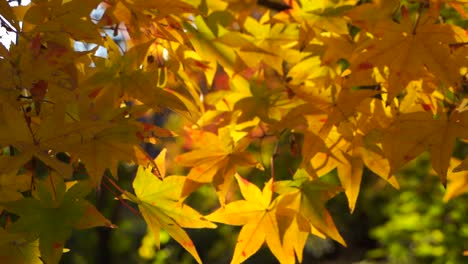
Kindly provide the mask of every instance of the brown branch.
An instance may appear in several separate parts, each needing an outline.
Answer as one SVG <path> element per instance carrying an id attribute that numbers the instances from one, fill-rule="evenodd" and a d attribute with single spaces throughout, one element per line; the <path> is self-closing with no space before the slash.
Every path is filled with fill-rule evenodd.
<path id="1" fill-rule="evenodd" d="M 273 1 L 275 0 L 258 0 L 257 3 L 259 5 L 275 11 L 279 12 L 290 9 L 292 7 L 284 3 Z"/>
<path id="2" fill-rule="evenodd" d="M 460 42 L 458 43 L 453 43 L 449 44 L 449 46 L 451 49 L 455 49 L 460 48 L 464 46 L 467 46 L 468 44 L 468 42 Z"/>
<path id="3" fill-rule="evenodd" d="M 7 22 L 5 18 L 0 15 L 0 24 L 3 28 L 4 26 L 6 30 L 10 32 L 13 32 L 17 34 L 18 33 L 16 29 L 12 28 L 12 26 L 8 21 Z"/>

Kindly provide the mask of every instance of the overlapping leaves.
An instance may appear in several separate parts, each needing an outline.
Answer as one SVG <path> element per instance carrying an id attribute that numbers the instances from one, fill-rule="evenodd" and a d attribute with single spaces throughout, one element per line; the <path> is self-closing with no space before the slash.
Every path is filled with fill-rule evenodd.
<path id="1" fill-rule="evenodd" d="M 37 252 L 34 253 L 34 246 L 33 242 L 38 239 L 38 245 L 41 259 L 46 263 L 59 263 L 64 247 L 66 241 L 71 235 L 72 229 L 84 229 L 99 226 L 113 227 L 110 221 L 100 214 L 92 204 L 84 199 L 91 189 L 87 182 L 76 183 L 67 190 L 65 184 L 61 178 L 55 174 L 51 174 L 48 179 L 39 181 L 36 185 L 35 197 L 28 198 L 24 198 L 14 201 L 1 203 L 1 206 L 10 212 L 14 213 L 20 217 L 18 221 L 14 222 L 8 229 L 8 233 L 6 237 L 12 241 L 18 241 L 16 249 L 10 252 L 3 252 L 2 257 L 9 259 L 13 259 L 19 263 L 29 262 L 37 262 Z M 20 258 L 22 250 L 26 253 L 23 260 Z M 4 243 L 2 247 L 11 247 L 11 243 Z"/>
<path id="2" fill-rule="evenodd" d="M 280 262 L 289 263 L 302 260 L 302 251 L 309 234 L 331 238 L 345 245 L 324 204 L 339 191 L 345 191 L 351 212 L 355 207 L 365 166 L 396 188 L 398 170 L 425 151 L 430 151 L 432 167 L 447 188 L 445 201 L 466 193 L 466 160 L 454 163 L 452 156 L 455 146 L 465 144 L 468 139 L 468 119 L 466 87 L 468 52 L 466 28 L 444 21 L 441 11 L 453 8 L 460 14 L 459 19 L 466 19 L 465 1 L 354 1 L 296 0 L 258 5 L 253 1 L 188 0 L 164 1 L 86 1 L 72 0 L 32 1 L 30 5 L 11 8 L 6 0 L 0 0 L 1 24 L 7 31 L 18 33 L 18 42 L 9 49 L 0 44 L 0 209 L 19 216 L 18 220 L 0 228 L 0 261 L 57 263 L 71 230 L 109 224 L 84 197 L 94 187 L 98 187 L 106 170 L 116 177 L 118 163 L 124 161 L 140 165 L 133 185 L 136 195 L 124 190 L 124 197 L 134 202 L 157 239 L 160 229 L 164 229 L 197 260 L 202 262 L 184 228 L 213 228 L 211 221 L 242 226 L 232 261 L 238 264 L 253 255 L 265 242 Z M 142 143 L 161 143 L 160 138 L 174 136 L 172 132 L 141 121 L 151 113 L 168 109 L 189 118 L 191 123 L 182 130 L 188 133 L 186 148 L 173 162 L 189 169 L 187 176 L 165 176 L 164 157 L 154 161 L 141 147 Z M 213 184 L 222 207 L 205 218 L 182 201 L 204 184 Z M 262 190 L 236 173 L 244 174 L 265 162 L 265 186 Z M 274 150 L 266 164 L 263 143 L 279 146 L 286 134 L 291 135 L 289 152 Z M 275 174 L 275 163 L 291 153 L 297 164 L 287 168 L 292 176 Z M 341 187 L 325 184 L 319 179 L 336 168 Z M 231 201 L 234 177 L 245 200 Z M 78 169 L 86 175 L 68 189 L 64 185 L 72 183 Z M 90 48 L 78 53 L 73 47 L 79 42 Z M 88 16 L 95 8 L 103 12 L 100 18 Z M 112 40 L 116 36 L 122 37 L 120 44 Z M 275 181 L 278 176 L 291 180 Z M 53 182 L 45 185 L 44 178 Z M 105 55 L 95 52 L 104 49 Z"/>
<path id="3" fill-rule="evenodd" d="M 160 248 L 159 235 L 160 230 L 163 229 L 195 258 L 198 263 L 202 263 L 193 243 L 183 228 L 214 228 L 217 226 L 207 220 L 195 210 L 189 206 L 178 201 L 181 195 L 185 177 L 181 176 L 172 176 L 164 177 L 164 174 L 158 176 L 152 173 L 152 168 L 145 169 L 140 166 L 133 184 L 135 195 L 128 192 L 123 193 L 126 198 L 137 204 L 141 213 L 154 235 L 156 242 L 156 246 Z M 164 168 L 164 151 L 159 162 L 159 167 Z"/>

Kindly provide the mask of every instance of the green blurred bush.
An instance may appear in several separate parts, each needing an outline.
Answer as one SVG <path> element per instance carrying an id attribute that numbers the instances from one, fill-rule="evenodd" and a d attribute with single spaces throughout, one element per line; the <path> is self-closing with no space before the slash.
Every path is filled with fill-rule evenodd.
<path id="1" fill-rule="evenodd" d="M 444 189 L 439 180 L 435 175 L 430 176 L 430 163 L 427 155 L 419 158 L 404 169 L 399 176 L 401 187 L 399 192 L 390 194 L 386 193 L 375 194 L 373 201 L 379 201 L 383 204 L 368 204 L 368 210 L 376 210 L 376 214 L 380 214 L 386 218 L 384 222 L 371 229 L 370 236 L 378 241 L 379 247 L 369 251 L 367 255 L 368 259 L 382 260 L 386 263 L 395 263 L 401 264 L 412 263 L 457 264 L 468 263 L 468 256 L 463 256 L 464 251 L 468 250 L 468 195 L 463 195 L 453 199 L 446 203 L 443 202 Z"/>

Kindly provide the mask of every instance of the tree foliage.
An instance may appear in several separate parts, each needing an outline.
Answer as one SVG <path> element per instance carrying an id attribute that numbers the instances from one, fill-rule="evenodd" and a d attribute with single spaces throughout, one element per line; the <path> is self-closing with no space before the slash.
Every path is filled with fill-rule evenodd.
<path id="1" fill-rule="evenodd" d="M 331 238 L 346 246 L 326 207 L 326 202 L 342 190 L 346 195 L 351 213 L 355 208 L 364 167 L 395 187 L 399 186 L 395 173 L 412 160 L 428 150 L 433 168 L 447 189 L 444 199 L 449 200 L 468 191 L 467 158 L 461 161 L 453 157 L 454 146 L 468 141 L 468 99 L 467 95 L 468 35 L 466 28 L 466 0 L 372 1 L 342 0 L 330 1 L 292 0 L 277 1 L 215 0 L 104 0 L 33 0 L 30 5 L 11 7 L 6 0 L 0 0 L 1 23 L 6 30 L 18 34 L 17 42 L 9 48 L 0 45 L 0 205 L 3 222 L 0 232 L 0 261 L 11 263 L 58 263 L 72 230 L 100 226 L 115 227 L 85 197 L 94 190 L 100 191 L 103 181 L 121 193 L 115 197 L 143 217 L 159 242 L 159 232 L 162 228 L 200 263 L 201 259 L 184 228 L 216 228 L 213 222 L 242 226 L 231 263 L 240 263 L 254 254 L 265 243 L 281 263 L 301 262 L 304 245 L 309 234 Z M 220 207 L 206 217 L 186 204 L 185 199 L 204 185 L 214 186 Z M 139 166 L 131 190 L 123 190 L 116 182 L 118 165 L 121 161 Z M 169 110 L 185 120 L 172 130 L 147 121 L 150 115 Z M 144 142 L 163 148 L 170 145 L 165 138 L 182 137 L 185 143 L 182 149 L 170 148 L 154 159 L 143 147 Z M 321 177 L 336 169 L 340 186 L 324 182 Z M 281 171 L 276 165 L 287 155 L 297 161 Z M 120 46 L 111 38 L 119 33 L 124 36 L 126 46 Z M 75 49 L 76 43 L 85 43 L 94 48 L 84 51 Z M 105 12 L 97 19 L 89 15 L 97 8 Z M 165 174 L 185 174 L 177 166 L 187 167 L 185 176 Z M 260 151 L 266 141 L 271 151 Z M 244 199 L 233 199 L 238 189 Z M 278 149 L 287 140 L 289 148 Z M 106 50 L 105 54 L 95 52 L 101 47 Z M 456 15 L 445 16 L 447 10 Z"/>

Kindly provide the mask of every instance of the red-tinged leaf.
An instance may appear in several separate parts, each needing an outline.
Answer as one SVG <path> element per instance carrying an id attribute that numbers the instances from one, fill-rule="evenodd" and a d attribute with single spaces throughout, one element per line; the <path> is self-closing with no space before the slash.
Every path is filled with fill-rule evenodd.
<path id="1" fill-rule="evenodd" d="M 263 244 L 265 240 L 266 234 L 263 225 L 262 219 L 257 219 L 249 222 L 243 226 L 238 236 L 236 246 L 233 257 L 230 264 L 235 264 L 243 262 L 251 256 L 258 251 Z"/>
<path id="2" fill-rule="evenodd" d="M 358 67 L 359 70 L 368 70 L 373 68 L 374 67 L 371 63 L 367 62 L 363 62 L 359 64 Z"/>

